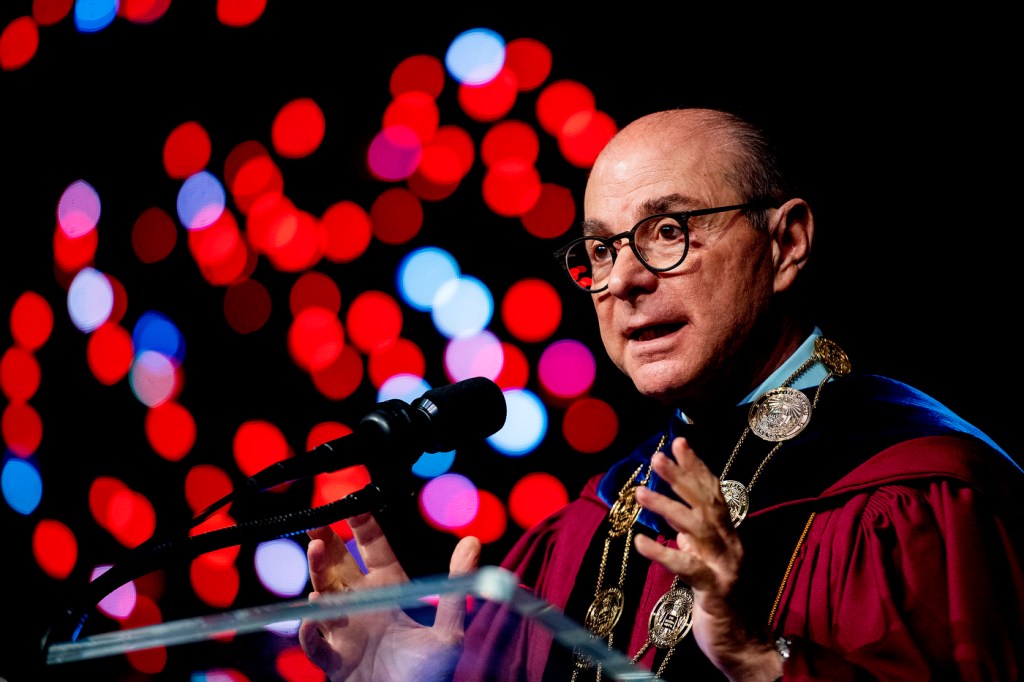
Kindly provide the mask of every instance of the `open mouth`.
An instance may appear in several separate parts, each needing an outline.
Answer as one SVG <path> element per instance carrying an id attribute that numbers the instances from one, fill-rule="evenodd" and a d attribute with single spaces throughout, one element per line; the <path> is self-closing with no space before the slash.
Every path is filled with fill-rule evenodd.
<path id="1" fill-rule="evenodd" d="M 682 324 L 662 324 L 641 328 L 631 333 L 629 339 L 637 341 L 646 341 L 658 338 L 675 332 L 683 326 Z"/>

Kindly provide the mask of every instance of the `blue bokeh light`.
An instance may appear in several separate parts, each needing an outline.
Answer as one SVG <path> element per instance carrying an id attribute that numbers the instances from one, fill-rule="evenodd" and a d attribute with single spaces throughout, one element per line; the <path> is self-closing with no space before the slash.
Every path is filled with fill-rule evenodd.
<path id="1" fill-rule="evenodd" d="M 444 284 L 459 277 L 461 272 L 457 261 L 448 251 L 437 247 L 424 247 L 411 252 L 404 257 L 396 272 L 396 283 L 398 291 L 404 302 L 419 311 L 427 311 L 432 308 L 435 295 Z"/>
<path id="2" fill-rule="evenodd" d="M 494 310 L 494 299 L 488 287 L 480 280 L 474 277 L 465 275 L 448 281 L 439 288 L 435 296 L 433 308 L 431 312 L 432 320 L 437 330 L 447 338 L 467 337 L 481 332 L 491 321 Z"/>
<path id="3" fill-rule="evenodd" d="M 42 495 L 42 481 L 38 470 L 29 461 L 17 458 L 10 458 L 5 463 L 0 478 L 0 488 L 3 492 L 4 499 L 13 510 L 23 515 L 31 514 L 39 505 Z"/>
<path id="4" fill-rule="evenodd" d="M 226 204 L 226 195 L 223 185 L 217 177 L 207 171 L 200 171 L 186 179 L 180 188 L 177 199 L 177 210 L 180 222 L 186 229 L 193 230 L 207 227 L 217 221 L 224 212 Z"/>
<path id="5" fill-rule="evenodd" d="M 495 78 L 504 66 L 506 53 L 505 42 L 501 35 L 491 29 L 475 28 L 460 33 L 450 44 L 445 57 L 445 67 L 455 80 L 463 84 L 473 86 L 486 84 Z"/>
<path id="6" fill-rule="evenodd" d="M 136 354 L 140 354 L 146 351 L 155 351 L 171 359 L 180 366 L 184 360 L 185 352 L 185 343 L 183 335 L 173 321 L 164 314 L 154 311 L 147 311 L 140 316 L 135 325 L 132 334 L 132 341 Z"/>
<path id="7" fill-rule="evenodd" d="M 503 427 L 487 438 L 487 442 L 499 453 L 510 456 L 522 456 L 536 449 L 543 440 L 547 432 L 549 418 L 546 407 L 536 394 L 527 389 L 512 389 L 503 391 L 507 407 L 507 416 Z"/>

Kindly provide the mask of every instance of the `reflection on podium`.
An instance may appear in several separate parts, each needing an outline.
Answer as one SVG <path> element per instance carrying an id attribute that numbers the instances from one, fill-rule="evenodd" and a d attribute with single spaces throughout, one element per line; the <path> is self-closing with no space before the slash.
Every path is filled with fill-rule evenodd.
<path id="1" fill-rule="evenodd" d="M 136 628 L 87 636 L 74 641 L 50 643 L 46 651 L 46 667 L 57 668 L 78 662 L 161 646 L 173 646 L 199 642 L 227 635 L 234 636 L 257 632 L 277 623 L 306 619 L 325 620 L 366 612 L 422 608 L 425 600 L 447 595 L 473 598 L 492 603 L 500 617 L 508 619 L 509 626 L 515 628 L 527 621 L 530 627 L 539 628 L 551 638 L 553 646 L 561 646 L 601 668 L 602 677 L 612 680 L 654 680 L 654 673 L 634 665 L 620 652 L 614 649 L 549 603 L 519 586 L 517 577 L 508 570 L 486 565 L 473 573 L 453 578 L 441 576 L 416 579 L 406 583 L 367 590 L 330 594 L 314 601 L 300 599 Z M 467 669 L 465 655 L 461 667 L 470 671 L 472 679 L 485 680 L 524 679 L 520 671 L 510 671 L 503 651 L 473 651 L 466 654 L 471 659 Z"/>

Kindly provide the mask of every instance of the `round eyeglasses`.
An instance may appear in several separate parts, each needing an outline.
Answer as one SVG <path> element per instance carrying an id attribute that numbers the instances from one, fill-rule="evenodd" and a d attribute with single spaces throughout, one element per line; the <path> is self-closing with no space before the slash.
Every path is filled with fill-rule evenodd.
<path id="1" fill-rule="evenodd" d="M 656 273 L 668 271 L 678 267 L 686 257 L 689 247 L 689 234 L 688 219 L 692 217 L 742 209 L 759 209 L 773 207 L 773 204 L 762 201 L 735 205 L 678 212 L 654 214 L 643 219 L 628 231 L 607 237 L 595 236 L 585 236 L 575 239 L 554 253 L 576 287 L 593 294 L 607 290 L 612 269 L 618 253 L 615 243 L 625 238 L 640 262 L 650 271 Z"/>

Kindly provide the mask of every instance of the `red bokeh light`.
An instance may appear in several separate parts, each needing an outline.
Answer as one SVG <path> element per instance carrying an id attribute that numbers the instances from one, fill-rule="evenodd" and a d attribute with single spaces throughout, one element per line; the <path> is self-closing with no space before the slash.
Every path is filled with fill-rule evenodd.
<path id="1" fill-rule="evenodd" d="M 534 166 L 515 159 L 504 159 L 491 166 L 484 177 L 482 190 L 483 198 L 488 207 L 500 216 L 511 217 L 520 216 L 534 207 L 539 199 L 541 191 L 540 174 Z"/>
<path id="2" fill-rule="evenodd" d="M 32 538 L 32 549 L 36 562 L 42 571 L 52 578 L 58 580 L 66 580 L 71 573 L 78 558 L 78 542 L 73 532 L 63 522 L 53 519 L 42 519 L 35 527 Z"/>
<path id="3" fill-rule="evenodd" d="M 65 18 L 73 7 L 74 0 L 32 0 L 32 16 L 40 26 L 51 26 L 57 24 Z M 127 2 L 122 2 L 123 6 Z"/>
<path id="4" fill-rule="evenodd" d="M 22 16 L 11 21 L 0 33 L 0 69 L 11 71 L 21 68 L 35 56 L 39 45 L 39 28 L 32 16 Z"/>
<path id="5" fill-rule="evenodd" d="M 362 383 L 364 372 L 362 356 L 350 345 L 345 345 L 337 359 L 325 368 L 311 372 L 311 376 L 315 387 L 324 396 L 333 400 L 341 400 L 350 396 Z"/>
<path id="6" fill-rule="evenodd" d="M 243 475 L 250 477 L 269 466 L 286 460 L 293 456 L 292 450 L 280 429 L 270 422 L 262 420 L 249 420 L 238 427 L 233 440 L 232 451 L 236 464 Z"/>
<path id="7" fill-rule="evenodd" d="M 372 221 L 368 212 L 356 203 L 348 200 L 342 200 L 330 206 L 322 215 L 321 222 L 326 240 L 324 255 L 327 260 L 337 263 L 350 262 L 363 255 L 370 243 L 373 235 Z"/>
<path id="8" fill-rule="evenodd" d="M 541 92 L 535 105 L 538 122 L 547 133 L 556 138 L 560 135 L 563 127 L 568 119 L 580 111 L 593 111 L 596 106 L 596 99 L 592 91 L 586 86 L 576 81 L 570 80 L 559 80 L 548 85 Z"/>
<path id="9" fill-rule="evenodd" d="M 341 304 L 341 293 L 335 281 L 326 274 L 316 271 L 308 271 L 299 276 L 291 288 L 289 298 L 290 310 L 293 316 L 297 314 L 307 307 L 314 306 L 330 311 L 336 315 L 340 312 Z"/>
<path id="10" fill-rule="evenodd" d="M 402 311 L 396 299 L 383 291 L 367 291 L 359 294 L 353 300 L 346 313 L 345 324 L 349 339 L 356 348 L 365 354 L 369 353 L 378 348 L 394 343 L 401 333 L 403 321 Z"/>
<path id="11" fill-rule="evenodd" d="M 445 71 L 443 63 L 436 56 L 424 54 L 418 54 L 404 58 L 393 70 L 389 82 L 389 91 L 393 98 L 408 92 L 423 92 L 436 99 L 442 93 L 445 80 Z"/>
<path id="12" fill-rule="evenodd" d="M 522 121 L 508 120 L 495 124 L 484 136 L 480 149 L 481 159 L 485 166 L 490 167 L 507 159 L 517 160 L 531 166 L 535 164 L 539 156 L 540 144 L 537 134 L 532 126 Z"/>
<path id="13" fill-rule="evenodd" d="M 616 123 L 607 113 L 595 110 L 586 110 L 575 113 L 565 121 L 558 136 L 558 145 L 565 159 L 575 166 L 581 168 L 590 168 L 601 150 L 617 132 Z"/>
<path id="14" fill-rule="evenodd" d="M 472 119 L 483 122 L 495 121 L 507 115 L 515 103 L 518 90 L 518 86 L 515 75 L 507 67 L 502 69 L 494 79 L 482 85 L 474 85 L 460 84 L 458 91 L 458 101 L 464 112 Z"/>
<path id="15" fill-rule="evenodd" d="M 611 445 L 618 432 L 618 418 L 614 409 L 606 402 L 597 398 L 582 398 L 575 401 L 567 408 L 563 417 L 562 431 L 567 442 L 576 450 L 586 453 L 598 453 Z"/>
<path id="16" fill-rule="evenodd" d="M 179 461 L 190 452 L 195 442 L 196 434 L 196 423 L 190 411 L 177 401 L 167 401 L 148 410 L 145 419 L 145 431 L 149 444 L 158 455 L 170 461 Z"/>
<path id="17" fill-rule="evenodd" d="M 18 346 L 13 346 L 8 348 L 0 358 L 0 388 L 5 396 L 12 402 L 24 402 L 30 400 L 35 394 L 39 387 L 41 380 L 41 369 L 38 361 L 33 353 Z"/>
<path id="18" fill-rule="evenodd" d="M 528 278 L 516 282 L 507 289 L 501 304 L 501 314 L 502 320 L 509 332 L 518 339 L 525 342 L 538 342 L 549 338 L 556 330 L 562 319 L 562 303 L 559 295 L 548 281 L 537 278 Z"/>
<path id="19" fill-rule="evenodd" d="M 216 9 L 216 18 L 226 26 L 235 27 L 242 27 L 250 25 L 261 17 L 266 7 L 266 0 L 217 0 Z"/>
<path id="20" fill-rule="evenodd" d="M 24 458 L 29 456 L 37 451 L 42 440 L 43 430 L 43 423 L 41 417 L 37 411 L 29 402 L 10 402 L 4 408 L 0 422 L 0 432 L 8 450 L 16 456 Z"/>
<path id="21" fill-rule="evenodd" d="M 419 233 L 423 222 L 423 208 L 418 198 L 409 190 L 398 187 L 393 187 L 381 193 L 372 203 L 370 213 L 374 235 L 382 242 L 393 245 L 403 244 L 409 241 Z"/>
<path id="22" fill-rule="evenodd" d="M 263 284 L 249 277 L 227 287 L 225 291 L 223 307 L 226 321 L 233 330 L 240 334 L 249 334 L 262 328 L 270 317 L 272 309 L 272 300 L 269 292 Z"/>
<path id="23" fill-rule="evenodd" d="M 323 140 L 325 132 L 325 117 L 319 105 L 312 98 L 298 98 L 287 103 L 282 107 L 273 120 L 271 132 L 272 144 L 279 155 L 286 158 L 301 158 L 309 155 L 318 149 Z"/>
<path id="24" fill-rule="evenodd" d="M 543 472 L 536 472 L 523 477 L 513 487 L 509 496 L 509 511 L 514 522 L 526 531 L 548 516 L 568 504 L 569 497 L 564 484 L 553 475 Z"/>
<path id="25" fill-rule="evenodd" d="M 29 351 L 36 351 L 45 344 L 53 330 L 54 318 L 52 309 L 48 301 L 41 295 L 33 291 L 25 291 L 17 299 L 10 311 L 10 327 L 13 340 L 22 348 Z"/>
<path id="26" fill-rule="evenodd" d="M 169 214 L 160 207 L 150 207 L 140 214 L 133 226 L 132 235 L 132 245 L 137 258 L 144 263 L 155 263 L 164 259 L 173 251 L 177 241 L 177 231 L 175 223 Z"/>
<path id="27" fill-rule="evenodd" d="M 123 379 L 130 370 L 134 355 L 134 348 L 131 334 L 118 324 L 107 322 L 92 332 L 87 343 L 86 356 L 89 369 L 97 380 L 104 385 L 112 385 Z"/>
<path id="28" fill-rule="evenodd" d="M 393 342 L 377 347 L 369 354 L 368 363 L 368 373 L 370 380 L 374 387 L 379 389 L 389 378 L 398 374 L 407 374 L 424 377 L 426 369 L 426 360 L 423 352 L 417 344 L 410 339 L 396 338 Z"/>
<path id="29" fill-rule="evenodd" d="M 316 306 L 309 306 L 302 310 L 293 319 L 287 334 L 287 347 L 292 360 L 301 368 L 309 372 L 317 372 L 325 369 L 335 362 L 345 346 L 345 331 L 336 314 L 330 310 Z"/>
<path id="30" fill-rule="evenodd" d="M 506 45 L 506 52 L 505 65 L 515 76 L 518 89 L 522 92 L 533 90 L 541 85 L 550 74 L 552 63 L 552 52 L 546 45 L 539 41 L 531 38 L 519 38 L 511 41 Z"/>
<path id="31" fill-rule="evenodd" d="M 529 379 L 529 363 L 524 352 L 518 346 L 502 341 L 503 364 L 500 372 L 494 381 L 502 390 L 521 388 L 525 387 Z"/>
<path id="32" fill-rule="evenodd" d="M 203 126 L 195 121 L 187 121 L 176 126 L 167 137 L 163 149 L 163 162 L 165 170 L 169 177 L 175 179 L 184 179 L 204 169 L 209 164 L 212 149 L 209 135 Z"/>
<path id="33" fill-rule="evenodd" d="M 519 217 L 523 226 L 530 235 L 545 239 L 559 237 L 565 234 L 573 225 L 576 215 L 576 204 L 572 192 L 566 187 L 550 183 L 542 183 L 540 197 L 534 206 Z"/>
<path id="34" fill-rule="evenodd" d="M 483 544 L 492 543 L 500 539 L 507 529 L 508 519 L 503 503 L 491 492 L 482 489 L 478 490 L 479 502 L 478 512 L 472 521 L 466 525 L 451 530 L 458 537 L 476 536 Z"/>
<path id="35" fill-rule="evenodd" d="M 438 127 L 440 115 L 435 99 L 427 93 L 420 91 L 409 91 L 395 96 L 385 109 L 382 120 L 382 128 L 386 129 L 395 126 L 404 126 L 413 131 L 422 143 L 429 142 L 433 137 Z"/>

